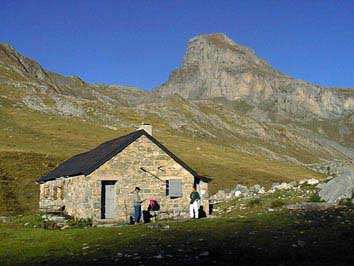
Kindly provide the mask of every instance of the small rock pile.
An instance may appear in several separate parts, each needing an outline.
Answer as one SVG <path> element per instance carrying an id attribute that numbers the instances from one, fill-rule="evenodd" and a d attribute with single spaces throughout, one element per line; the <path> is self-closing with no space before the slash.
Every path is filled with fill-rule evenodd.
<path id="1" fill-rule="evenodd" d="M 217 203 L 231 200 L 239 198 L 248 198 L 255 197 L 261 194 L 269 193 L 273 193 L 278 190 L 283 190 L 298 189 L 298 186 L 309 184 L 307 185 L 316 185 L 320 182 L 316 179 L 312 178 L 310 179 L 305 179 L 298 182 L 294 181 L 288 183 L 284 182 L 280 183 L 273 183 L 271 187 L 268 191 L 263 187 L 258 184 L 248 187 L 244 185 L 237 184 L 235 188 L 231 190 L 229 189 L 224 190 L 220 190 L 215 194 L 210 197 L 210 199 L 213 203 Z"/>
<path id="2" fill-rule="evenodd" d="M 45 214 L 42 216 L 43 222 L 43 227 L 46 229 L 60 229 L 62 230 L 70 228 L 69 222 L 68 218 L 67 220 L 64 216 L 61 216 L 53 214 Z"/>

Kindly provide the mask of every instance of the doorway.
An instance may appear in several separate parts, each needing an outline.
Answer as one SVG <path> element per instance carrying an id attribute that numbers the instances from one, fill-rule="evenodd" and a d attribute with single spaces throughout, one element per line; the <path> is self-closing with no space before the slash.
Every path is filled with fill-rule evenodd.
<path id="1" fill-rule="evenodd" d="M 101 218 L 104 219 L 112 219 L 116 217 L 115 194 L 116 196 L 115 187 L 116 181 L 102 181 L 101 198 Z"/>

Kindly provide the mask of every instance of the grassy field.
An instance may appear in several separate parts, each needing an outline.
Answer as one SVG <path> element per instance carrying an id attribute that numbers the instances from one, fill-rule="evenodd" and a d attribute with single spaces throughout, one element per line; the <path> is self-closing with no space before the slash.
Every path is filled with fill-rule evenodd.
<path id="1" fill-rule="evenodd" d="M 354 207 L 345 205 L 323 211 L 289 211 L 280 206 L 297 201 L 306 201 L 311 197 L 313 190 L 305 188 L 308 192 L 305 197 L 295 191 L 281 192 L 262 196 L 259 202 L 254 202 L 254 199 L 244 199 L 215 207 L 226 214 L 221 218 L 180 221 L 167 221 L 134 226 L 124 225 L 108 228 L 72 228 L 64 230 L 47 230 L 39 228 L 41 223 L 40 215 L 20 216 L 10 217 L 0 224 L 0 260 L 2 265 L 116 265 L 124 262 L 133 265 L 183 265 L 187 264 L 206 265 L 345 265 L 354 265 L 354 248 L 352 244 L 354 240 Z M 278 199 L 283 201 L 282 205 L 273 206 Z M 235 208 L 228 212 L 231 206 Z"/>

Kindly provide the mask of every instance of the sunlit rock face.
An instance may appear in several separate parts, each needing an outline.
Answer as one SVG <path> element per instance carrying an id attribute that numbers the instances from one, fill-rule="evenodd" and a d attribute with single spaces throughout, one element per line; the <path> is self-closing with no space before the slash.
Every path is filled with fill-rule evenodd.
<path id="1" fill-rule="evenodd" d="M 231 100 L 237 100 L 241 99 L 253 104 L 272 103 L 282 110 L 300 114 L 310 112 L 317 116 L 330 118 L 340 116 L 353 110 L 354 90 L 339 90 L 320 87 L 300 80 L 293 79 L 275 70 L 266 62 L 258 57 L 253 50 L 237 44 L 223 34 L 208 34 L 194 37 L 189 41 L 187 51 L 184 57 L 182 66 L 171 73 L 167 82 L 154 90 L 161 96 L 178 94 L 188 99 L 207 99 L 221 97 Z"/>

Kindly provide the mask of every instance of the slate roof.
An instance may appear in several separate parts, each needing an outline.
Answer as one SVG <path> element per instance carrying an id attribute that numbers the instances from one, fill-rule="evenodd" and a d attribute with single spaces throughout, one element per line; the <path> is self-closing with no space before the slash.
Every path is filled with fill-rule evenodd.
<path id="1" fill-rule="evenodd" d="M 88 175 L 94 171 L 113 157 L 122 151 L 129 145 L 143 135 L 145 136 L 153 142 L 173 159 L 188 171 L 195 177 L 199 178 L 198 174 L 190 167 L 144 130 L 139 130 L 106 142 L 87 152 L 76 155 L 62 163 L 56 168 L 36 181 L 39 183 L 43 183 L 61 177 L 69 177 L 81 175 Z"/>

